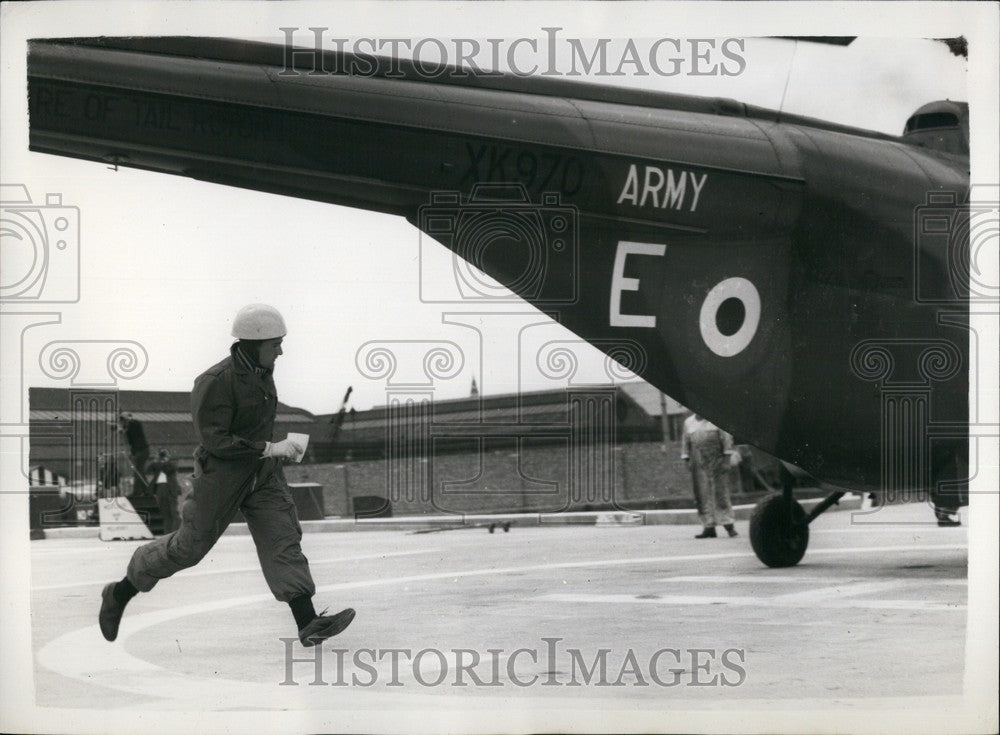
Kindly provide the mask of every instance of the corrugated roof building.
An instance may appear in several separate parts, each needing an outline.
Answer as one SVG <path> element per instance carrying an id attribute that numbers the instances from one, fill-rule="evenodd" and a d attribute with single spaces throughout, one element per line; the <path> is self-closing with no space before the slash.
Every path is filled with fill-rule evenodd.
<path id="1" fill-rule="evenodd" d="M 130 413 L 134 419 L 141 422 L 152 454 L 163 448 L 168 450 L 183 470 L 192 466 L 192 455 L 197 443 L 191 414 L 190 393 L 181 391 L 81 390 L 57 388 L 29 388 L 30 442 L 29 463 L 32 468 L 43 468 L 72 482 L 93 482 L 97 476 L 97 457 L 101 454 L 116 454 L 126 448 L 117 430 L 117 418 L 120 412 Z M 312 433 L 317 420 L 310 412 L 279 403 L 276 421 L 276 433 L 295 432 Z"/>
<path id="2" fill-rule="evenodd" d="M 689 498 L 689 477 L 679 452 L 680 434 L 667 431 L 670 420 L 682 420 L 687 411 L 648 385 L 632 383 L 585 386 L 556 390 L 433 401 L 418 392 L 397 395 L 389 405 L 360 412 L 319 416 L 313 437 L 315 464 L 286 467 L 288 480 L 317 482 L 323 486 L 327 514 L 335 515 L 423 514 L 485 512 L 551 512 L 613 508 L 667 507 L 680 494 Z"/>
<path id="3" fill-rule="evenodd" d="M 653 414 L 634 397 L 649 403 L 646 392 L 636 393 L 626 385 L 603 385 L 577 389 L 555 390 L 421 402 L 378 407 L 359 412 L 349 411 L 341 418 L 336 414 L 318 414 L 311 444 L 316 462 L 383 458 L 391 449 L 393 436 L 419 443 L 424 432 L 438 454 L 469 451 L 469 441 L 489 438 L 494 446 L 513 443 L 519 438 L 532 438 L 536 443 L 548 440 L 566 441 L 572 428 L 595 439 L 595 431 L 612 431 L 619 441 L 658 441 L 663 434 L 658 410 Z M 574 412 L 581 412 L 577 419 L 573 419 Z"/>
<path id="4" fill-rule="evenodd" d="M 275 439 L 293 431 L 311 435 L 310 448 L 302 464 L 286 467 L 288 481 L 317 482 L 323 486 L 326 514 L 339 516 L 362 513 L 549 512 L 572 509 L 673 507 L 677 502 L 690 504 L 690 476 L 680 457 L 680 429 L 687 410 L 646 383 L 624 383 L 494 396 L 474 395 L 464 399 L 431 401 L 426 393 L 400 394 L 388 405 L 362 411 L 320 415 L 279 403 Z M 92 485 L 99 476 L 97 456 L 125 452 L 115 421 L 121 411 L 142 422 L 151 453 L 165 447 L 178 461 L 180 470 L 190 470 L 196 442 L 187 392 L 145 391 L 111 391 L 34 388 L 30 389 L 30 465 L 39 477 L 62 476 L 75 485 Z"/>

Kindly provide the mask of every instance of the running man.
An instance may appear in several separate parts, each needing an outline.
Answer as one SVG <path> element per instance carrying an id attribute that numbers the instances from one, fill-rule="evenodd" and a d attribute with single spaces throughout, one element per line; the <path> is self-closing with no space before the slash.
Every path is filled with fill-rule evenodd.
<path id="1" fill-rule="evenodd" d="M 276 599 L 289 605 L 303 646 L 313 646 L 344 631 L 356 614 L 350 607 L 330 616 L 316 613 L 312 601 L 315 590 L 308 563 L 300 547 L 301 529 L 290 491 L 284 478 L 282 461 L 299 459 L 303 449 L 288 439 L 271 442 L 278 402 L 272 372 L 287 330 L 281 314 L 272 306 L 252 303 L 237 312 L 231 332 L 238 341 L 231 346 L 230 355 L 197 377 L 192 393 L 192 414 L 200 444 L 195 453 L 193 490 L 183 504 L 180 529 L 136 549 L 123 579 L 104 586 L 99 621 L 102 633 L 108 641 L 115 641 L 125 606 L 139 592 L 148 592 L 161 580 L 198 563 L 210 550 L 238 511 L 242 511 L 251 533 L 266 582 Z"/>

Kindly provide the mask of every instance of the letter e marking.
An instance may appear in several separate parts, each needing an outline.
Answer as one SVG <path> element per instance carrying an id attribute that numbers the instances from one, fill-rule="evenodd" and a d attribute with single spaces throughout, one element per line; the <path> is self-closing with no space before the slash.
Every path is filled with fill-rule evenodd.
<path id="1" fill-rule="evenodd" d="M 621 296 L 623 291 L 638 291 L 640 280 L 636 278 L 625 278 L 624 273 L 626 258 L 631 255 L 663 256 L 666 249 L 666 244 L 659 244 L 619 241 L 613 268 L 610 304 L 610 326 L 619 327 L 632 327 L 655 328 L 656 324 L 656 316 L 621 314 Z"/>

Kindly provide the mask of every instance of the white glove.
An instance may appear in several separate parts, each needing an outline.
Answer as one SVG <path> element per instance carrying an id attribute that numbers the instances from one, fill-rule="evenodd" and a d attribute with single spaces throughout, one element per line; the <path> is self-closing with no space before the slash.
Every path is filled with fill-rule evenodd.
<path id="1" fill-rule="evenodd" d="M 293 440 L 287 438 L 275 443 L 268 442 L 262 455 L 264 457 L 269 457 L 278 459 L 293 460 L 297 459 L 303 451 L 302 447 Z"/>

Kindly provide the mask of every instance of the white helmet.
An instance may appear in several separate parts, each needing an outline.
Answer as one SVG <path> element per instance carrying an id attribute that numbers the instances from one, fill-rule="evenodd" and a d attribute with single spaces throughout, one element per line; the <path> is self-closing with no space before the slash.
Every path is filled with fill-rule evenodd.
<path id="1" fill-rule="evenodd" d="M 238 339 L 259 340 L 265 340 L 283 337 L 288 333 L 282 315 L 272 306 L 258 303 L 245 306 L 239 310 L 233 322 L 232 331 L 232 336 Z"/>

